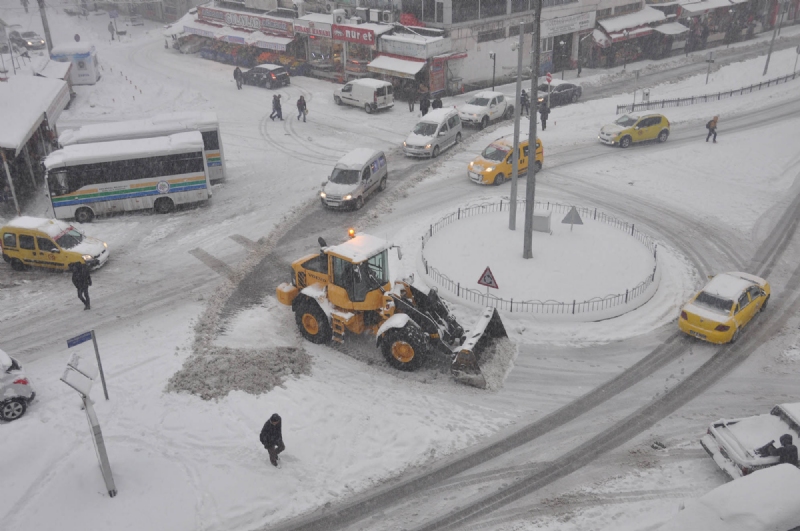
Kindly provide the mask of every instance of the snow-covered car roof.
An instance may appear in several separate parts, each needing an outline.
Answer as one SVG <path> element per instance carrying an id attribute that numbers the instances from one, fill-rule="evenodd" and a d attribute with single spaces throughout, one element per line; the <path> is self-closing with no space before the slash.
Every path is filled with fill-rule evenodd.
<path id="1" fill-rule="evenodd" d="M 453 109 L 449 108 L 440 108 L 429 112 L 424 116 L 420 120 L 420 122 L 426 122 L 439 124 L 445 119 L 452 113 L 457 112 Z"/>
<path id="2" fill-rule="evenodd" d="M 503 96 L 505 95 L 501 92 L 493 91 L 484 91 L 476 93 L 472 96 L 476 98 L 479 97 L 483 97 L 491 99 L 492 98 L 498 96 Z"/>
<path id="3" fill-rule="evenodd" d="M 357 234 L 355 237 L 341 244 L 327 248 L 327 251 L 346 259 L 354 263 L 360 263 L 391 247 L 391 243 L 383 239 L 366 234 Z"/>
<path id="4" fill-rule="evenodd" d="M 285 69 L 282 65 L 268 64 L 261 64 L 256 66 L 252 68 L 254 68 L 270 70 L 271 71 L 281 69 Z"/>
<path id="5" fill-rule="evenodd" d="M 6 224 L 7 227 L 12 227 L 33 230 L 40 230 L 45 233 L 54 238 L 70 228 L 71 225 L 60 220 L 54 219 L 41 218 L 26 216 L 22 216 L 13 219 Z"/>
<path id="6" fill-rule="evenodd" d="M 335 166 L 339 168 L 354 169 L 360 170 L 364 164 L 368 162 L 372 158 L 380 153 L 380 151 L 369 148 L 358 148 L 352 151 L 351 151 L 338 160 Z"/>
<path id="7" fill-rule="evenodd" d="M 746 289 L 754 284 L 762 284 L 754 279 L 757 279 L 763 282 L 763 279 L 742 273 L 733 272 L 731 273 L 724 273 L 714 276 L 708 284 L 704 287 L 702 291 L 730 300 L 736 299 Z"/>
<path id="8" fill-rule="evenodd" d="M 4 371 L 8 369 L 12 365 L 12 361 L 9 355 L 0 348 L 0 371 Z"/>
<path id="9" fill-rule="evenodd" d="M 347 83 L 373 87 L 376 88 L 380 88 L 391 84 L 390 82 L 376 79 L 372 78 L 364 78 L 360 79 L 352 80 Z"/>
<path id="10" fill-rule="evenodd" d="M 800 469 L 789 464 L 782 464 L 757 471 L 716 488 L 699 498 L 687 501 L 685 508 L 665 524 L 658 528 L 658 531 L 677 531 L 692 530 L 715 531 L 762 531 L 766 530 L 787 531 L 794 528 L 800 520 L 800 506 L 797 502 L 797 494 L 800 490 Z"/>

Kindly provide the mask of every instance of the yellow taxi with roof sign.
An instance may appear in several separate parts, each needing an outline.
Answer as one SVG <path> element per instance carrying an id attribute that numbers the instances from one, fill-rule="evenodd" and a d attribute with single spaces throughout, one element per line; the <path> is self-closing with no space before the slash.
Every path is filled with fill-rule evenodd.
<path id="1" fill-rule="evenodd" d="M 766 308 L 771 292 L 769 283 L 760 277 L 740 272 L 730 272 L 714 276 L 704 288 L 695 295 L 681 310 L 679 321 L 679 329 L 692 336 L 715 344 L 732 343 L 738 339 L 741 331 L 753 318 L 756 314 Z"/>
<path id="2" fill-rule="evenodd" d="M 513 166 L 513 134 L 497 139 L 488 145 L 482 153 L 468 164 L 468 177 L 475 183 L 488 185 L 500 185 L 512 178 Z M 529 163 L 529 142 L 527 136 L 521 136 L 519 140 L 519 154 L 518 172 L 521 176 L 526 173 Z M 541 170 L 544 158 L 543 153 L 543 145 L 540 138 L 537 138 L 537 147 L 535 161 L 536 172 Z"/>

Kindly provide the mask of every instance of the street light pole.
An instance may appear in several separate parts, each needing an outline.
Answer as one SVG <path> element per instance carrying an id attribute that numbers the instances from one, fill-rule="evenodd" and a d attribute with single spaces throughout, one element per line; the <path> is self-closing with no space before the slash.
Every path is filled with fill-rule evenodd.
<path id="1" fill-rule="evenodd" d="M 492 87 L 493 92 L 495 88 L 495 76 L 496 58 L 496 54 L 493 52 L 489 52 L 489 56 L 493 61 L 493 66 Z"/>
<path id="2" fill-rule="evenodd" d="M 561 48 L 560 52 L 561 52 L 562 56 L 564 51 L 563 48 L 566 43 L 564 42 L 566 41 L 559 41 L 559 44 Z M 562 65 L 561 75 L 561 79 L 564 80 L 564 73 L 565 69 Z"/>
<path id="3" fill-rule="evenodd" d="M 533 225 L 535 197 L 536 173 L 537 128 L 536 114 L 538 106 L 538 92 L 537 88 L 540 65 L 540 35 L 542 4 L 542 0 L 534 0 L 535 6 L 534 25 L 532 37 L 532 46 L 531 105 L 531 116 L 529 120 L 530 127 L 529 132 L 529 159 L 527 175 L 525 219 L 524 235 L 523 258 L 528 259 L 533 258 L 532 251 Z"/>
<path id="4" fill-rule="evenodd" d="M 48 56 L 49 56 L 53 46 L 48 22 L 46 17 L 45 2 L 44 0 L 37 0 L 39 7 L 41 17 L 48 51 Z"/>
<path id="5" fill-rule="evenodd" d="M 779 23 L 775 27 L 771 41 L 766 61 L 764 70 L 762 76 L 766 75 L 767 73 L 770 60 L 773 49 L 775 39 L 783 19 L 783 8 L 781 7 L 780 18 Z M 780 6 L 783 6 L 783 4 L 777 4 Z"/>
<path id="6" fill-rule="evenodd" d="M 628 39 L 629 33 L 627 29 L 623 31 L 623 34 L 625 38 L 624 53 L 624 60 L 623 71 L 625 71 L 626 70 L 627 62 Z"/>
<path id="7" fill-rule="evenodd" d="M 524 22 L 520 22 L 519 29 L 519 43 L 512 43 L 512 50 L 518 51 L 517 66 L 516 97 L 517 106 L 515 106 L 514 117 L 514 132 L 512 178 L 510 198 L 509 217 L 509 230 L 515 230 L 516 226 L 518 173 L 519 159 L 519 142 L 521 110 L 521 83 L 522 57 L 524 38 Z"/>

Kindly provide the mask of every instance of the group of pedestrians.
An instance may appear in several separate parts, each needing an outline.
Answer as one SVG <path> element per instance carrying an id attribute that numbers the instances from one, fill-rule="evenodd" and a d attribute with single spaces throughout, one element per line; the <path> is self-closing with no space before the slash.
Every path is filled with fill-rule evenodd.
<path id="1" fill-rule="evenodd" d="M 530 116 L 531 102 L 528 93 L 523 89 L 520 96 L 520 112 L 526 116 Z M 550 111 L 549 107 L 545 101 L 540 105 L 539 110 L 540 118 L 542 126 L 542 130 L 546 130 L 547 121 Z"/>
<path id="2" fill-rule="evenodd" d="M 272 111 L 269 118 L 274 122 L 275 118 L 283 121 L 281 101 L 281 94 L 274 94 L 272 102 Z M 306 122 L 306 117 L 308 113 L 307 102 L 302 94 L 298 99 L 296 103 L 298 111 L 297 119 L 298 121 L 302 118 L 303 122 Z M 233 76 L 238 90 L 242 90 L 243 80 L 243 74 L 240 68 L 237 66 L 234 71 Z"/>

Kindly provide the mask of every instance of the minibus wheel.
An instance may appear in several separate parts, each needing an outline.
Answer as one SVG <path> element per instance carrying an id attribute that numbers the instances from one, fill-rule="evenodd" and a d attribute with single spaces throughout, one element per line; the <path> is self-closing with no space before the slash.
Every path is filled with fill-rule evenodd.
<path id="1" fill-rule="evenodd" d="M 92 221 L 94 217 L 93 212 L 88 208 L 81 208 L 76 211 L 75 216 L 75 220 L 79 223 L 88 223 Z"/>
<path id="2" fill-rule="evenodd" d="M 163 197 L 156 200 L 154 204 L 154 208 L 155 212 L 161 214 L 165 214 L 170 212 L 174 209 L 174 205 L 171 199 L 167 197 Z"/>

